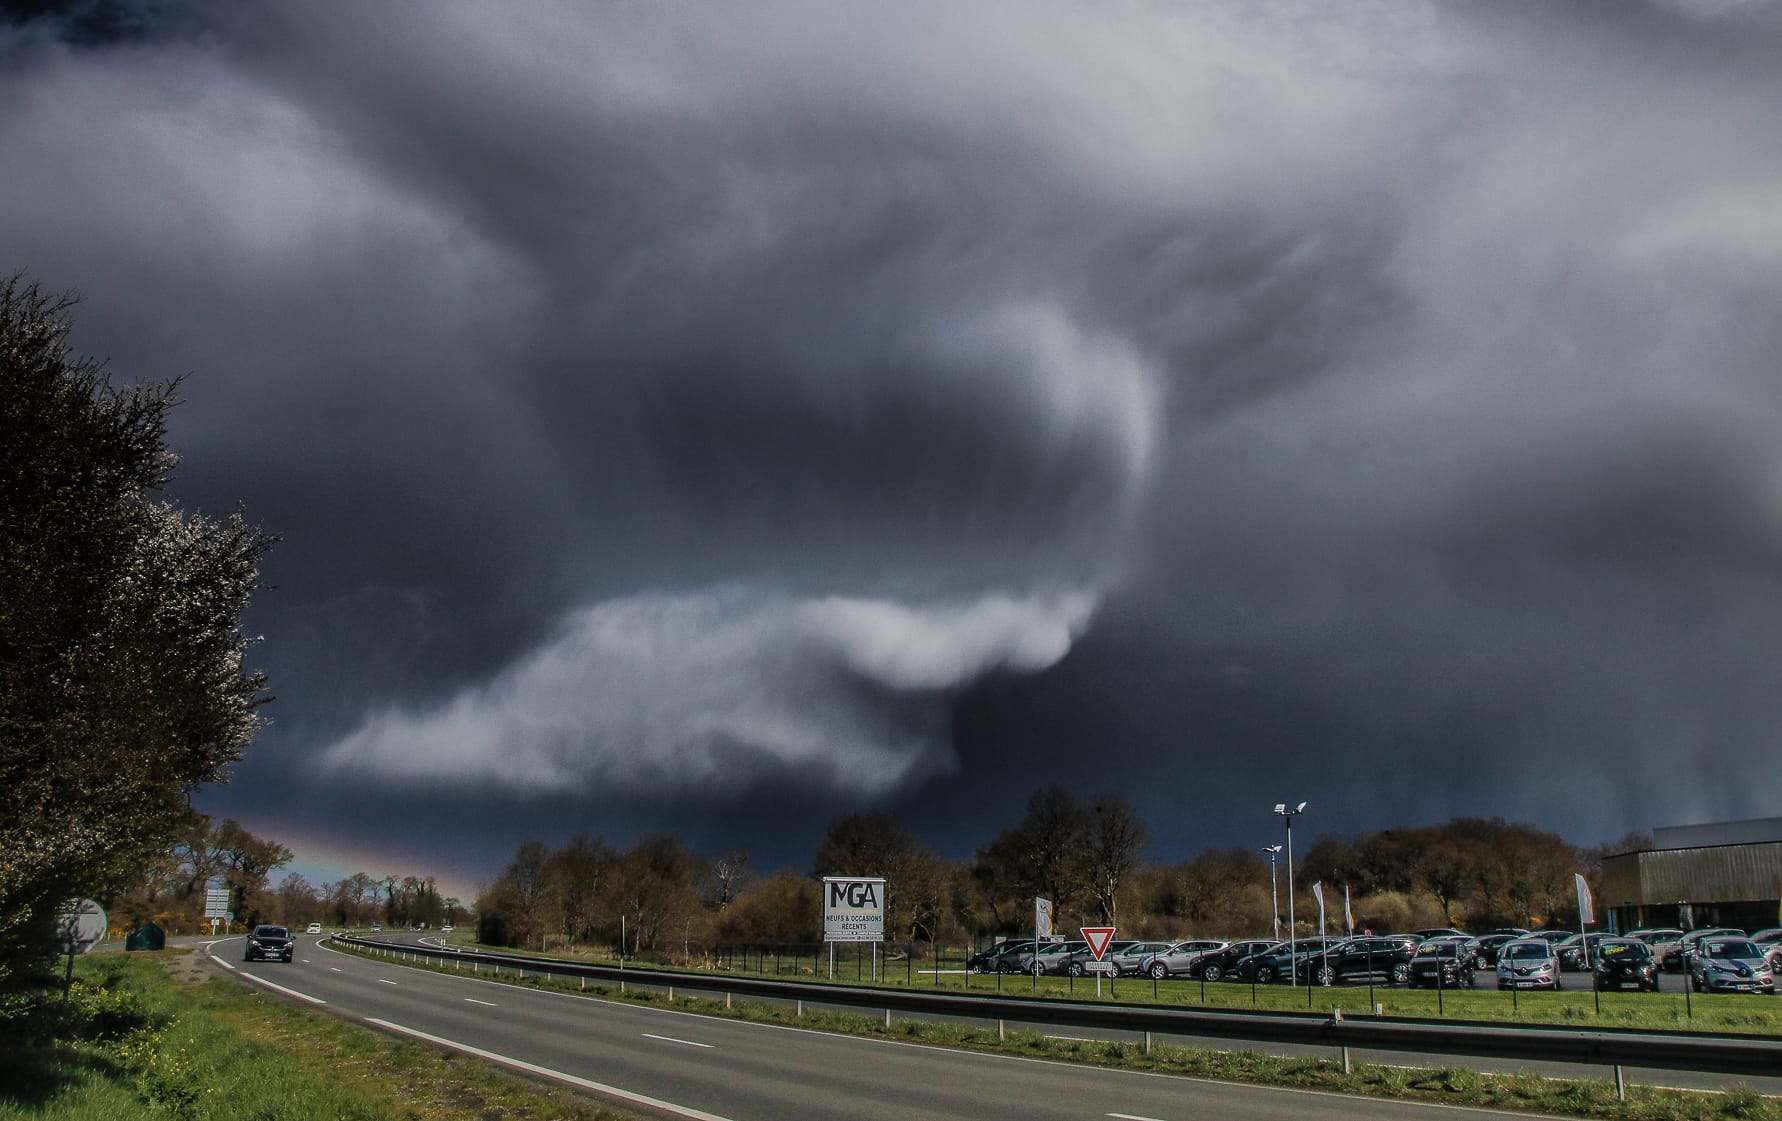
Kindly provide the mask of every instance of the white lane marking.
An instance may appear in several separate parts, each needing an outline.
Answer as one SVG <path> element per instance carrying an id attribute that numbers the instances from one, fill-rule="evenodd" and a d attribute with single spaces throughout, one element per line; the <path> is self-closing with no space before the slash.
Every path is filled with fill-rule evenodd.
<path id="1" fill-rule="evenodd" d="M 614 1087 L 426 1033 L 381 1019 L 369 1018 L 367 1022 L 383 1028 L 517 1069 L 611 1096 L 639 1105 L 698 1121 L 730 1121 L 721 1116 Z"/>
<path id="2" fill-rule="evenodd" d="M 643 1037 L 668 1042 L 701 1048 L 710 1049 L 715 1045 L 659 1035 L 645 1032 L 647 1033 L 640 1033 Z"/>
<path id="3" fill-rule="evenodd" d="M 468 1002 L 490 1007 L 499 1007 L 495 1003 L 467 997 L 463 998 Z"/>
<path id="4" fill-rule="evenodd" d="M 379 978 L 380 983 L 383 983 L 388 985 L 397 986 L 398 984 L 397 982 L 381 978 Z"/>
<path id="5" fill-rule="evenodd" d="M 318 1005 L 327 1004 L 325 1000 L 276 984 L 250 972 L 242 971 L 241 975 L 245 978 L 287 995 Z"/>
<path id="6" fill-rule="evenodd" d="M 236 967 L 230 963 L 213 957 L 214 960 L 228 970 L 232 971 L 236 971 Z"/>
<path id="7" fill-rule="evenodd" d="M 1112 1118 L 1122 1119 L 1122 1121 L 1161 1121 L 1161 1119 L 1147 1117 L 1140 1115 L 1133 1115 L 1121 1113 L 1109 1113 L 1105 1116 Z"/>
<path id="8" fill-rule="evenodd" d="M 340 967 L 336 967 L 330 966 L 331 971 L 339 973 L 344 971 Z"/>

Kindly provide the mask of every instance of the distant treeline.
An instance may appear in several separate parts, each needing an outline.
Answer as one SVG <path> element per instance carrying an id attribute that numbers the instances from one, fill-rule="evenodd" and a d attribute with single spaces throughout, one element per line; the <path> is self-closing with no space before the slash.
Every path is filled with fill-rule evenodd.
<path id="1" fill-rule="evenodd" d="M 481 941 L 540 950 L 624 947 L 626 954 L 694 961 L 723 944 L 806 944 L 821 941 L 820 879 L 827 874 L 886 878 L 886 939 L 960 946 L 1029 930 L 1035 895 L 1053 900 L 1056 930 L 1114 924 L 1122 937 L 1269 936 L 1275 931 L 1269 856 L 1257 849 L 1210 850 L 1174 864 L 1144 859 L 1147 826 L 1129 804 L 1111 793 L 1082 802 L 1059 786 L 1034 792 L 1020 821 L 1004 829 L 968 861 L 946 858 L 919 843 L 891 813 L 854 813 L 833 822 L 806 869 L 757 875 L 743 849 L 712 859 L 691 853 L 673 836 L 653 835 L 624 850 L 580 835 L 558 851 L 529 839 L 476 902 Z M 1330 930 L 1341 932 L 1343 888 L 1348 887 L 1357 930 L 1399 931 L 1432 926 L 1537 926 L 1575 923 L 1573 873 L 1582 872 L 1595 883 L 1603 855 L 1646 846 L 1638 834 L 1584 850 L 1531 825 L 1469 818 L 1438 825 L 1318 838 L 1295 856 L 1295 912 L 1301 933 L 1316 931 L 1318 911 L 1311 884 L 1323 882 Z M 1285 936 L 1288 885 L 1284 858 L 1277 869 L 1280 922 Z"/>
<path id="2" fill-rule="evenodd" d="M 299 874 L 288 874 L 274 887 L 268 887 L 270 875 L 293 859 L 292 851 L 278 842 L 257 837 L 231 819 L 218 824 L 192 811 L 163 859 L 153 864 L 139 887 L 109 902 L 108 911 L 113 927 L 127 930 L 152 920 L 171 933 L 193 933 L 203 927 L 206 885 L 228 887 L 237 926 L 271 922 L 297 926 L 319 921 L 332 927 L 362 927 L 374 924 L 435 926 L 464 920 L 469 913 L 461 901 L 440 894 L 432 877 L 354 874 L 339 881 L 313 885 Z"/>

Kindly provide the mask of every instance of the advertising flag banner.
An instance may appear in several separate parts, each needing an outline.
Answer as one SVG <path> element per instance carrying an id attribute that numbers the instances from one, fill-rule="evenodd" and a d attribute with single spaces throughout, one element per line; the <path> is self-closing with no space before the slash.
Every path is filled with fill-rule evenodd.
<path id="1" fill-rule="evenodd" d="M 1344 893 L 1344 916 L 1347 932 L 1351 937 L 1354 933 L 1354 922 L 1350 900 L 1350 888 L 1345 884 Z"/>
<path id="2" fill-rule="evenodd" d="M 1575 873 L 1574 878 L 1581 926 L 1595 923 L 1596 919 L 1591 891 L 1583 875 Z"/>
<path id="3" fill-rule="evenodd" d="M 1324 899 L 1322 889 L 1321 881 L 1315 883 L 1312 887 L 1312 892 L 1320 907 L 1322 909 L 1324 905 Z"/>
<path id="4" fill-rule="evenodd" d="M 1041 897 L 1035 897 L 1035 923 L 1036 939 L 1045 939 L 1051 937 L 1053 932 L 1052 925 L 1052 901 Z"/>

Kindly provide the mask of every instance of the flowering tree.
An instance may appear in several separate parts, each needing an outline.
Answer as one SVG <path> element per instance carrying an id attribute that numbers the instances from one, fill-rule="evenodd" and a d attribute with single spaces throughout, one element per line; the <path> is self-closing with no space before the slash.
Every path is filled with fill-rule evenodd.
<path id="1" fill-rule="evenodd" d="M 71 298 L 49 296 L 15 276 L 0 285 L 0 794 L 0 992 L 25 990 L 44 980 L 54 959 L 53 924 L 68 899 L 133 887 L 174 842 L 196 786 L 219 780 L 256 733 L 264 680 L 242 668 L 247 639 L 238 626 L 271 538 L 237 515 L 220 521 L 185 513 L 158 496 L 177 460 L 164 444 L 166 413 L 176 402 L 176 383 L 116 388 L 98 362 L 73 355 L 67 343 Z"/>

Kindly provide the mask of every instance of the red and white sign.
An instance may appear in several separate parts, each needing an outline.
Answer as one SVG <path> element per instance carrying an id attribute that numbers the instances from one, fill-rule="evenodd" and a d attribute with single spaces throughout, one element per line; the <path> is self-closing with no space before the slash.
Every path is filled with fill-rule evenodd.
<path id="1" fill-rule="evenodd" d="M 1110 944 L 1116 929 L 1115 927 L 1079 928 L 1096 962 L 1101 961 Z"/>

